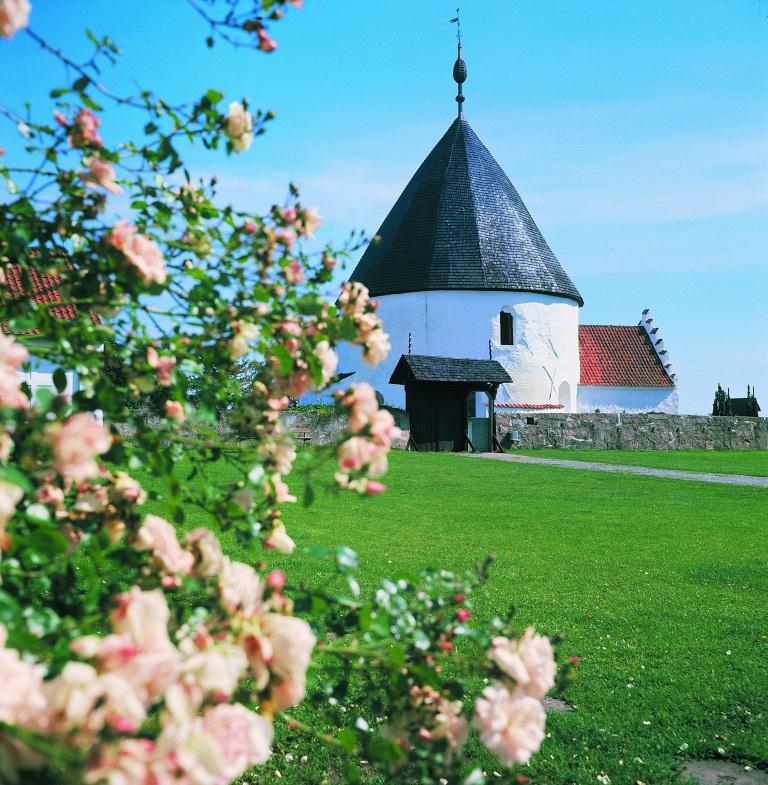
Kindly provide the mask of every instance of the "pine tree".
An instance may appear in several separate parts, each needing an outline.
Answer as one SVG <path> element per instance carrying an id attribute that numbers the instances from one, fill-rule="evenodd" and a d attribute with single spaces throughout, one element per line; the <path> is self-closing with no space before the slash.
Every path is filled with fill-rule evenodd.
<path id="1" fill-rule="evenodd" d="M 714 399 L 712 414 L 714 416 L 724 416 L 730 413 L 730 396 L 723 389 L 719 383 L 718 384 Z"/>
<path id="2" fill-rule="evenodd" d="M 730 394 L 730 390 L 728 389 L 725 396 L 724 400 L 723 411 L 723 416 L 732 416 L 731 399 Z"/>

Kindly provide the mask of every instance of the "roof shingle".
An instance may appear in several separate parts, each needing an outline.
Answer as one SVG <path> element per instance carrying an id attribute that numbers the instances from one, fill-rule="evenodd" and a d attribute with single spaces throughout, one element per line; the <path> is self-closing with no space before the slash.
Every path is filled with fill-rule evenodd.
<path id="1" fill-rule="evenodd" d="M 580 385 L 635 387 L 675 387 L 674 383 L 669 377 L 644 328 L 640 326 L 579 325 Z"/>
<path id="2" fill-rule="evenodd" d="M 510 382 L 511 378 L 498 361 L 460 358 L 450 358 L 419 355 L 402 355 L 390 379 L 390 383 L 403 384 L 407 381 L 440 382 L 471 384 L 501 384 Z"/>
<path id="3" fill-rule="evenodd" d="M 565 296 L 583 305 L 582 297 L 548 246 L 514 186 L 464 118 L 460 116 L 453 123 L 419 168 L 397 201 L 377 233 L 380 241 L 370 244 L 350 278 L 365 284 L 373 296 L 427 290 L 480 290 L 525 291 Z"/>

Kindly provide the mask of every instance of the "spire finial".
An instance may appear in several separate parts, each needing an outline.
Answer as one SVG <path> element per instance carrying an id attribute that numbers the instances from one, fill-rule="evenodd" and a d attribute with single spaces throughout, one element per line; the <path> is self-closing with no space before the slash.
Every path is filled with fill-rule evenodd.
<path id="1" fill-rule="evenodd" d="M 458 92 L 456 99 L 458 106 L 458 115 L 462 116 L 462 106 L 465 99 L 462 90 L 462 86 L 467 77 L 467 67 L 461 56 L 462 47 L 461 40 L 461 29 L 460 24 L 459 8 L 456 9 L 456 17 L 450 21 L 457 24 L 457 59 L 453 67 L 453 77 L 458 86 Z"/>

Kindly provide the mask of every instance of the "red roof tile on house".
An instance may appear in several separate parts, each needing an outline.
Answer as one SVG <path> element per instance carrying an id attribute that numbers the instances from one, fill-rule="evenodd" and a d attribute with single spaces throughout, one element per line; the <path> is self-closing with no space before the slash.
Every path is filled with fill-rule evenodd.
<path id="1" fill-rule="evenodd" d="M 640 326 L 579 325 L 580 385 L 635 387 L 674 387 L 674 383 L 669 377 L 644 328 Z"/>
<path id="2" fill-rule="evenodd" d="M 77 306 L 64 303 L 58 287 L 62 284 L 62 278 L 58 275 L 44 273 L 32 267 L 27 266 L 26 270 L 32 285 L 30 291 L 25 290 L 23 267 L 17 264 L 4 265 L 0 270 L 5 280 L 0 279 L 0 298 L 5 298 L 9 292 L 11 299 L 16 300 L 28 298 L 39 304 L 51 304 L 50 312 L 58 319 L 69 320 L 76 318 L 78 311 Z M 90 313 L 91 320 L 95 323 L 99 323 L 99 318 L 94 313 Z M 67 261 L 66 266 L 72 270 L 71 263 Z"/>
<path id="3" fill-rule="evenodd" d="M 494 408 L 504 408 L 530 410 L 544 410 L 553 409 L 557 410 L 565 408 L 562 404 L 538 403 L 540 404 L 522 403 L 497 402 Z"/>

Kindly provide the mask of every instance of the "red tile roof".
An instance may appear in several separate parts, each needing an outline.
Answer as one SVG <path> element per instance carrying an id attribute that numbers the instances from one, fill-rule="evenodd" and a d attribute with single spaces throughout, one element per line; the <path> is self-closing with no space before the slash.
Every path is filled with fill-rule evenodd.
<path id="1" fill-rule="evenodd" d="M 669 377 L 644 328 L 640 326 L 579 325 L 580 385 L 635 387 L 674 387 L 674 383 Z"/>
<path id="2" fill-rule="evenodd" d="M 561 409 L 565 407 L 561 404 L 553 404 L 545 403 L 541 404 L 500 402 L 495 404 L 495 408 L 525 409 L 536 410 Z"/>
<path id="3" fill-rule="evenodd" d="M 11 299 L 16 300 L 30 298 L 39 304 L 52 304 L 50 311 L 59 320 L 70 320 L 76 318 L 78 313 L 77 306 L 63 303 L 63 299 L 59 290 L 62 280 L 60 275 L 44 273 L 33 267 L 27 266 L 26 271 L 31 282 L 31 293 L 25 289 L 23 267 L 18 264 L 11 264 L 0 267 L 0 298 L 5 298 L 9 292 Z M 99 318 L 93 313 L 89 313 L 93 322 L 98 324 Z M 73 269 L 70 262 L 66 260 L 65 264 L 68 269 Z M 7 325 L 3 325 L 2 330 L 6 331 Z M 37 333 L 37 328 L 30 332 Z"/>
<path id="4" fill-rule="evenodd" d="M 5 278 L 2 288 L 10 291 L 11 299 L 22 299 L 30 296 L 37 304 L 54 303 L 62 303 L 62 298 L 58 288 L 62 280 L 60 276 L 46 274 L 28 266 L 27 271 L 32 284 L 31 293 L 25 292 L 22 267 L 17 264 L 6 265 L 2 270 Z M 77 308 L 72 305 L 62 304 L 64 305 L 55 305 L 50 309 L 57 318 L 64 320 L 74 319 L 77 315 Z"/>

